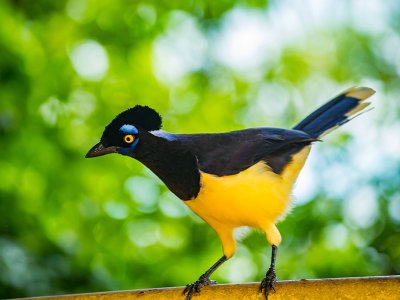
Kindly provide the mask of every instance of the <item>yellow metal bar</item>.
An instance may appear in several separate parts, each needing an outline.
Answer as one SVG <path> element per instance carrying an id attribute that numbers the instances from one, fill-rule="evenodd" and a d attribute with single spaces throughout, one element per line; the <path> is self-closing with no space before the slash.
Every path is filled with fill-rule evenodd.
<path id="1" fill-rule="evenodd" d="M 400 300 L 400 276 L 388 276 L 386 277 L 372 277 L 329 279 L 291 281 L 281 281 L 276 283 L 276 292 L 271 293 L 269 300 L 306 299 L 314 299 L 318 300 L 331 299 L 344 299 L 348 300 L 353 299 L 371 299 Z M 107 292 L 69 295 L 28 298 L 23 299 L 64 300 L 118 300 L 122 299 L 131 300 L 137 299 L 150 300 L 185 299 L 182 293 L 184 287 L 176 287 L 172 288 L 166 288 L 126 291 Z M 226 299 L 235 300 L 255 300 L 266 299 L 258 292 L 259 283 L 247 283 L 245 284 L 224 284 L 204 287 L 200 295 L 196 295 L 191 299 L 206 300 Z"/>

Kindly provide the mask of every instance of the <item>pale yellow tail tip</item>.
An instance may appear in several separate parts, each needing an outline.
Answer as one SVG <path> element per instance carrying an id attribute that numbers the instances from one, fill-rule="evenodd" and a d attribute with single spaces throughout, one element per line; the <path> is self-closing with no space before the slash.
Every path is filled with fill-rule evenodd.
<path id="1" fill-rule="evenodd" d="M 375 93 L 375 90 L 372 89 L 367 87 L 354 87 L 356 88 L 351 88 L 350 90 L 346 92 L 346 96 L 347 96 L 358 99 L 361 101 L 365 100 L 366 99 Z"/>
<path id="2" fill-rule="evenodd" d="M 370 102 L 363 102 L 361 103 L 360 103 L 354 108 L 345 114 L 346 117 L 349 117 L 361 111 L 371 104 Z"/>

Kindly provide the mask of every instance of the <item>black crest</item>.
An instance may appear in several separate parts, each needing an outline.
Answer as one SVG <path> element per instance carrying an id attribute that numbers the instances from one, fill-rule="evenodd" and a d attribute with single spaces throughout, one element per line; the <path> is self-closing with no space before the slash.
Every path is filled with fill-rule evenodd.
<path id="1" fill-rule="evenodd" d="M 136 106 L 125 111 L 119 114 L 108 126 L 114 126 L 119 128 L 123 125 L 128 124 L 134 125 L 135 127 L 143 129 L 147 131 L 159 130 L 162 125 L 162 120 L 160 115 L 153 109 L 147 106 L 136 105 Z"/>
<path id="2" fill-rule="evenodd" d="M 109 125 L 107 125 L 104 131 L 102 139 L 103 144 L 115 144 L 114 142 L 120 141 L 122 139 L 118 136 L 119 134 L 119 130 L 123 125 L 128 124 L 133 125 L 139 129 L 142 129 L 148 131 L 159 130 L 162 125 L 162 120 L 160 115 L 153 109 L 147 106 L 136 105 L 134 107 L 124 111 L 118 115 L 113 119 Z"/>

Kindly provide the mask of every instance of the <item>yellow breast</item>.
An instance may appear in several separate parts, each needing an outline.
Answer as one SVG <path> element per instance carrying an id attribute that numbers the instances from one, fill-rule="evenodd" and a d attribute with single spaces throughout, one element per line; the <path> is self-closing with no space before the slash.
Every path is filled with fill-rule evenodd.
<path id="1" fill-rule="evenodd" d="M 214 228 L 220 224 L 233 228 L 241 226 L 248 226 L 262 228 L 265 223 L 275 222 L 280 218 L 284 216 L 290 207 L 290 197 L 293 184 L 307 157 L 310 147 L 308 146 L 294 156 L 291 163 L 286 167 L 280 175 L 273 172 L 264 162 L 260 162 L 249 168 L 237 174 L 233 175 L 219 177 L 205 173 L 201 173 L 201 189 L 198 195 L 195 199 L 185 202 L 190 208 Z"/>

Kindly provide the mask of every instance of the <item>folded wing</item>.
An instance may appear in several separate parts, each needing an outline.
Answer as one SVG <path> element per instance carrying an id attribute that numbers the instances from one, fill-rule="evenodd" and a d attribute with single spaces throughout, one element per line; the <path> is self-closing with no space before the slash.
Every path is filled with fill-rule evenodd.
<path id="1" fill-rule="evenodd" d="M 305 146 L 316 140 L 306 133 L 302 131 L 273 128 L 255 128 L 225 133 L 207 134 L 175 135 L 176 139 L 186 148 L 187 148 L 197 157 L 200 170 L 207 173 L 219 176 L 230 175 L 236 174 L 261 161 L 265 161 L 271 168 L 277 174 L 281 173 L 285 165 L 291 161 L 291 157 Z"/>

